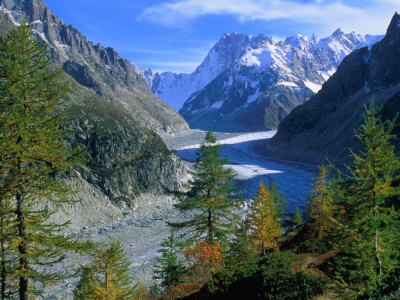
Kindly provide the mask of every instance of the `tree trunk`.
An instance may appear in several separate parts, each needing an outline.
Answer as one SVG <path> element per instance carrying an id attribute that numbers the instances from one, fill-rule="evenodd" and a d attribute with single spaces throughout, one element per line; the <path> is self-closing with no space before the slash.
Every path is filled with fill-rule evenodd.
<path id="1" fill-rule="evenodd" d="M 6 274 L 5 249 L 5 244 L 3 239 L 1 242 L 1 299 L 6 299 Z"/>
<path id="2" fill-rule="evenodd" d="M 262 241 L 262 246 L 261 244 L 262 248 L 262 256 L 265 256 L 266 254 L 265 243 L 263 238 Z"/>
<path id="3" fill-rule="evenodd" d="M 208 231 L 208 239 L 211 246 L 213 242 L 213 230 L 212 225 L 213 227 L 212 220 L 212 214 L 211 209 L 208 209 L 208 217 L 207 221 Z"/>
<path id="4" fill-rule="evenodd" d="M 27 252 L 26 245 L 27 236 L 26 233 L 26 225 L 24 211 L 24 197 L 22 192 L 18 191 L 16 196 L 17 206 L 16 214 L 18 223 L 18 233 L 20 240 L 18 247 L 19 255 L 19 270 L 21 273 L 19 280 L 19 292 L 20 300 L 28 300 L 28 277 L 23 275 L 24 271 L 28 269 L 28 260 L 26 257 Z"/>

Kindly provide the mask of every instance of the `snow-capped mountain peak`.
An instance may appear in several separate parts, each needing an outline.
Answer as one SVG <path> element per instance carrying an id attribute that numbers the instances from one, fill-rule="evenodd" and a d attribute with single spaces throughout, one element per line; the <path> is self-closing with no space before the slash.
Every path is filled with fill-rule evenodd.
<path id="1" fill-rule="evenodd" d="M 262 34 L 255 36 L 237 33 L 223 34 L 219 41 L 212 47 L 203 61 L 192 74 L 177 74 L 169 72 L 161 73 L 139 70 L 140 75 L 144 76 L 155 94 L 182 114 L 192 127 L 199 127 L 203 129 L 209 129 L 211 123 L 214 130 L 238 130 L 275 128 L 282 119 L 294 107 L 303 103 L 316 93 L 322 85 L 334 72 L 344 57 L 356 49 L 379 40 L 382 36 L 362 36 L 353 32 L 346 34 L 339 28 L 330 36 L 321 38 L 314 34 L 310 37 L 298 34 L 279 41 L 273 39 Z M 239 117 L 239 111 L 249 111 L 245 118 L 258 119 L 250 124 L 243 124 L 243 117 Z M 264 112 L 273 106 L 275 116 L 266 117 Z M 253 110 L 256 115 L 250 115 L 249 110 Z M 220 122 L 227 125 L 219 126 Z"/>

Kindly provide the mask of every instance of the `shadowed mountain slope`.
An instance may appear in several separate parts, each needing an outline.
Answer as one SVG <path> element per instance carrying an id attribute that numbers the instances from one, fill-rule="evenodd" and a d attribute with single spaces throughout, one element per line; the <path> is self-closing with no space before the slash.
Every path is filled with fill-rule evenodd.
<path id="1" fill-rule="evenodd" d="M 349 162 L 350 156 L 349 148 L 357 152 L 362 147 L 354 136 L 362 121 L 361 114 L 367 104 L 374 98 L 375 106 L 383 106 L 382 119 L 394 118 L 400 107 L 400 17 L 396 12 L 391 21 L 384 38 L 370 48 L 366 47 L 356 50 L 344 59 L 333 76 L 325 83 L 319 92 L 304 104 L 294 109 L 283 121 L 279 126 L 277 134 L 267 143 L 266 148 L 268 155 L 283 159 L 304 161 L 316 163 L 321 163 L 327 158 L 333 162 L 341 164 Z"/>

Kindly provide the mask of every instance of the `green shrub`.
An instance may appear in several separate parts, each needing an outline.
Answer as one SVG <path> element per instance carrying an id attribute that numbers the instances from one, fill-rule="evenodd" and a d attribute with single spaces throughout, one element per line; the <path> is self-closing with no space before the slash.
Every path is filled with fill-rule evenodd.
<path id="1" fill-rule="evenodd" d="M 323 293 L 325 279 L 323 277 L 317 276 L 310 270 L 302 270 L 301 266 L 302 262 L 299 256 L 291 252 L 280 252 L 270 254 L 263 259 L 263 265 L 260 267 L 262 279 L 261 293 L 262 299 L 310 299 L 314 296 Z"/>

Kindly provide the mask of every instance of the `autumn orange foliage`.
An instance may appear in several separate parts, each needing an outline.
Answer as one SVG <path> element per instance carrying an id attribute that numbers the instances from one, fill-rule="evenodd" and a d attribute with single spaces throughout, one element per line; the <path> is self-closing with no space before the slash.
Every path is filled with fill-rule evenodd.
<path id="1" fill-rule="evenodd" d="M 197 276 L 200 281 L 207 281 L 211 279 L 213 274 L 221 267 L 224 260 L 224 256 L 222 253 L 222 246 L 219 241 L 216 241 L 212 244 L 204 240 L 199 240 L 194 246 L 184 249 L 184 254 L 187 260 L 191 262 L 192 266 L 193 273 Z"/>

